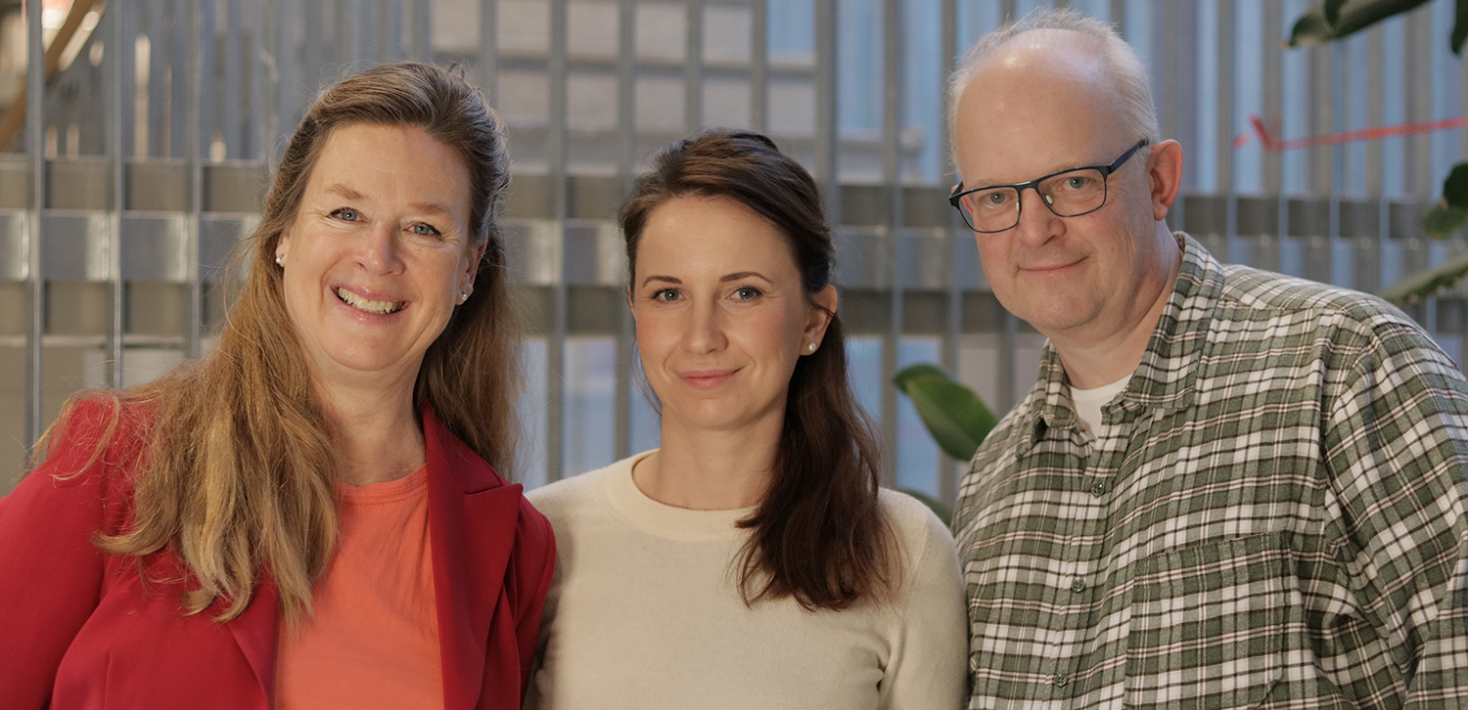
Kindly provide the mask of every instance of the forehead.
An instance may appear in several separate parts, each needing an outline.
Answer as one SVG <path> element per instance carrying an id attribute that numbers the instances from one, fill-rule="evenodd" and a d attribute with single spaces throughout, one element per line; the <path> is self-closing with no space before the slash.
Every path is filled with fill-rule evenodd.
<path id="1" fill-rule="evenodd" d="M 1118 93 L 1100 58 L 1090 51 L 1056 44 L 1052 38 L 1029 38 L 1023 35 L 1011 46 L 1007 44 L 978 66 L 960 96 L 956 113 L 954 142 L 959 170 L 966 185 L 1019 182 L 1068 168 L 1109 162 L 1130 138 L 1121 124 Z"/>
<path id="2" fill-rule="evenodd" d="M 786 236 L 768 219 L 736 200 L 721 196 L 713 197 L 688 195 L 674 198 L 657 206 L 649 213 L 637 245 L 636 275 L 705 272 L 719 275 L 741 271 L 796 271 L 793 251 Z"/>
<path id="3" fill-rule="evenodd" d="M 462 218 L 467 219 L 470 196 L 468 169 L 462 155 L 418 126 L 404 125 L 390 126 L 360 123 L 351 123 L 334 128 L 325 138 L 307 181 L 307 192 L 347 187 L 367 198 L 427 200 L 463 210 Z"/>

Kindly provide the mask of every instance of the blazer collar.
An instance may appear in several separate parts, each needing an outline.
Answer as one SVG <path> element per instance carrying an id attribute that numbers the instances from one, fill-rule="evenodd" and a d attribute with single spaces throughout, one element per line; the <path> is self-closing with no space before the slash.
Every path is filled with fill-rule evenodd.
<path id="1" fill-rule="evenodd" d="M 446 429 L 426 404 L 422 414 L 428 472 L 429 527 L 439 628 L 446 709 L 476 708 L 483 693 L 488 676 L 509 684 L 519 684 L 519 657 L 504 657 L 507 652 L 491 640 L 491 628 L 503 610 L 506 572 L 515 539 L 522 486 L 508 484 L 493 468 Z"/>

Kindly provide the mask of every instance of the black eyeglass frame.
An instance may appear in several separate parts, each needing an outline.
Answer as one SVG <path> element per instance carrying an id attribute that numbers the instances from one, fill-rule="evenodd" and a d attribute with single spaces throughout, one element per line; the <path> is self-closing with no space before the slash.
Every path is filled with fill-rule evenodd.
<path id="1" fill-rule="evenodd" d="M 1025 189 L 1034 189 L 1048 209 L 1058 217 L 1077 217 L 1096 211 L 1105 205 L 1109 192 L 1107 181 L 1129 158 L 1142 148 L 1150 143 L 1149 139 L 1143 138 L 1109 164 L 1103 165 L 1080 166 L 1055 172 L 1027 182 L 1015 184 L 989 185 L 963 190 L 962 181 L 952 189 L 949 199 L 950 204 L 958 211 L 966 224 L 977 233 L 991 234 L 1010 230 L 1017 226 L 1022 209 L 1022 194 Z M 1097 206 L 1086 211 L 1068 215 L 1063 215 L 1055 211 L 1049 200 L 1038 188 L 1040 183 L 1057 176 L 1083 170 L 1096 170 L 1102 174 L 1103 198 Z M 1003 229 L 997 230 L 981 230 L 971 223 L 961 204 L 962 198 L 973 193 L 1002 188 L 1013 188 L 1018 196 L 1015 223 Z"/>

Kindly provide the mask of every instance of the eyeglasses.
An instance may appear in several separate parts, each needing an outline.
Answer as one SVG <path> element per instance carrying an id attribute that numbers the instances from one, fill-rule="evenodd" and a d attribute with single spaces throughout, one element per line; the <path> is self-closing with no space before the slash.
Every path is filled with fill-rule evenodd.
<path id="1" fill-rule="evenodd" d="M 1009 230 L 1018 224 L 1022 207 L 1022 190 L 1033 188 L 1051 212 L 1060 217 L 1075 217 L 1095 211 L 1105 204 L 1107 193 L 1107 178 L 1116 171 L 1135 153 L 1148 144 L 1150 140 L 1143 138 L 1108 165 L 1086 166 L 1053 173 L 1025 183 L 988 186 L 964 190 L 962 183 L 954 187 L 949 201 L 961 214 L 969 227 L 979 233 L 994 233 Z"/>

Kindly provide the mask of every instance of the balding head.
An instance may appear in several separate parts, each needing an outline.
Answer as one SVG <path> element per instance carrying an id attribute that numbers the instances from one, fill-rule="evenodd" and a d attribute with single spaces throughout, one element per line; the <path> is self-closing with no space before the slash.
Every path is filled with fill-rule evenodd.
<path id="1" fill-rule="evenodd" d="M 1161 139 L 1155 108 L 1145 70 L 1133 49 L 1106 24 L 1069 10 L 1036 13 L 989 33 L 977 42 L 961 66 L 952 76 L 948 85 L 949 103 L 948 123 L 957 165 L 962 166 L 956 157 L 966 131 L 976 129 L 970 125 L 959 126 L 959 108 L 979 79 L 992 71 L 1012 74 L 1046 68 L 1065 72 L 1064 63 L 1068 63 L 1073 76 L 1086 82 L 1087 88 L 1105 91 L 1110 97 L 1106 108 L 1109 119 L 1114 121 L 1129 135 L 1147 139 L 1154 145 Z M 1039 89 L 1056 75 L 1053 71 L 1048 75 L 1036 74 L 1030 77 L 1029 87 Z M 989 99 L 987 82 L 978 85 L 978 97 Z M 1047 55 L 1055 55 L 1056 64 L 1045 63 Z M 1081 116 L 1076 120 L 1093 120 L 1097 116 Z"/>

